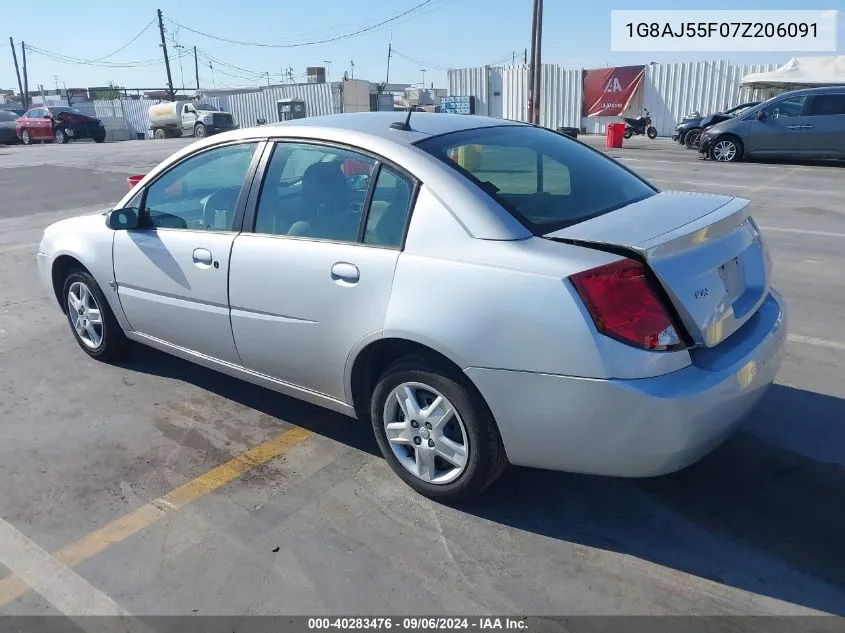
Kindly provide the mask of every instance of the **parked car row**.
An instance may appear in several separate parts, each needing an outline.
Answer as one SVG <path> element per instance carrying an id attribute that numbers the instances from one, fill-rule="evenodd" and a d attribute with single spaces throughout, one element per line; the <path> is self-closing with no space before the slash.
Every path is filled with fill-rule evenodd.
<path id="1" fill-rule="evenodd" d="M 37 142 L 55 142 L 63 145 L 73 140 L 89 138 L 98 143 L 104 142 L 106 138 L 106 130 L 101 120 L 87 115 L 75 108 L 64 106 L 37 106 L 14 118 L 14 138 L 7 141 L 1 140 L 9 136 L 9 132 L 0 132 L 0 142 L 14 142 L 18 140 L 27 145 Z M 10 116 L 0 112 L 0 126 L 7 130 L 12 128 L 9 121 Z"/>
<path id="2" fill-rule="evenodd" d="M 701 158 L 708 158 L 721 162 L 731 162 L 749 158 L 772 158 L 814 160 L 845 160 L 845 85 L 820 88 L 804 89 L 782 94 L 745 110 L 740 114 L 709 127 L 701 133 L 698 150 Z"/>
<path id="3" fill-rule="evenodd" d="M 738 115 L 752 107 L 758 105 L 760 101 L 751 101 L 753 102 L 744 103 L 724 111 L 711 114 L 707 116 L 701 116 L 698 112 L 693 116 L 686 117 L 676 128 L 672 138 L 685 146 L 689 149 L 697 149 L 698 143 L 701 132 L 718 123 L 729 119 Z"/>

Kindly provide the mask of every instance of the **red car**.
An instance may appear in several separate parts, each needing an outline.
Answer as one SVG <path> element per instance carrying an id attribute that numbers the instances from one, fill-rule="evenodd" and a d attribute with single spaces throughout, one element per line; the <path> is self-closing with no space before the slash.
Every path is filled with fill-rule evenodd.
<path id="1" fill-rule="evenodd" d="M 63 144 L 75 139 L 90 138 L 99 143 L 103 142 L 106 137 L 106 131 L 101 121 L 97 118 L 86 115 L 76 108 L 60 106 L 37 106 L 28 111 L 16 121 L 16 134 L 23 143 L 28 145 L 35 141 L 49 142 L 53 141 Z"/>

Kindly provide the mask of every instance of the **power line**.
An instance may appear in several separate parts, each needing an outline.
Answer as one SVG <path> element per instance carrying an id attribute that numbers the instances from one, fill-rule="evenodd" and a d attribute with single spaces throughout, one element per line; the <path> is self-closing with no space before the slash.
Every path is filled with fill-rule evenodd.
<path id="1" fill-rule="evenodd" d="M 173 21 L 178 26 L 201 36 L 228 43 L 246 46 L 251 46 L 271 48 L 292 48 L 301 47 L 332 42 L 350 38 L 373 30 L 404 17 L 433 2 L 433 0 L 422 0 L 424 1 L 412 7 L 401 13 L 377 23 L 357 30 L 332 37 L 305 42 L 284 44 L 275 44 L 255 42 L 250 42 L 234 40 L 210 34 L 197 30 L 180 23 Z"/>
<path id="2" fill-rule="evenodd" d="M 95 62 L 58 53 L 27 44 L 26 49 L 31 52 L 55 61 L 70 64 L 90 65 L 94 66 L 114 68 L 127 68 L 153 65 L 161 62 L 159 58 L 155 58 L 144 60 L 139 60 L 116 62 Z"/>
<path id="3" fill-rule="evenodd" d="M 155 20 L 156 19 L 152 19 L 142 30 L 125 44 L 119 48 L 104 56 L 90 61 L 93 62 L 99 62 L 109 58 L 122 51 L 137 40 L 142 35 L 154 24 Z"/>
<path id="4" fill-rule="evenodd" d="M 391 53 L 400 57 L 415 64 L 424 66 L 435 69 L 443 70 L 447 71 L 453 69 L 450 67 L 446 67 L 431 63 L 411 57 L 399 51 L 394 47 L 391 48 Z"/>

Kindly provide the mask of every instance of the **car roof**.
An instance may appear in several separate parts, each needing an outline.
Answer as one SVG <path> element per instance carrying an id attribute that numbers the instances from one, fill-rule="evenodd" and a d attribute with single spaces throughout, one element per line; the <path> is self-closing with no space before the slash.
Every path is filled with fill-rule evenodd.
<path id="1" fill-rule="evenodd" d="M 486 127 L 527 125 L 520 122 L 474 115 L 463 115 L 423 112 L 415 112 L 411 114 L 409 131 L 391 128 L 391 124 L 404 122 L 408 113 L 404 110 L 393 112 L 369 112 L 326 115 L 293 120 L 241 130 L 242 137 L 278 137 L 295 136 L 302 131 L 308 136 L 324 136 L 330 138 L 333 132 L 350 132 L 400 144 L 412 144 L 429 137 L 465 130 Z"/>
<path id="2" fill-rule="evenodd" d="M 798 89 L 785 92 L 775 95 L 775 97 L 781 97 L 787 95 L 794 96 L 818 94 L 835 93 L 837 94 L 845 92 L 845 85 L 836 85 L 834 86 L 828 86 L 809 88 Z"/>

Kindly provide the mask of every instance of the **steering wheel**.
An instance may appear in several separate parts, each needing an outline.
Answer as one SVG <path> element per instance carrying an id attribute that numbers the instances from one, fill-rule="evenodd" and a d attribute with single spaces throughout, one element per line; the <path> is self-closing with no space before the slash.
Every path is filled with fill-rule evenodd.
<path id="1" fill-rule="evenodd" d="M 207 197 L 203 205 L 203 228 L 209 230 L 231 230 L 238 198 L 239 190 L 231 189 L 221 189 L 216 191 Z"/>

